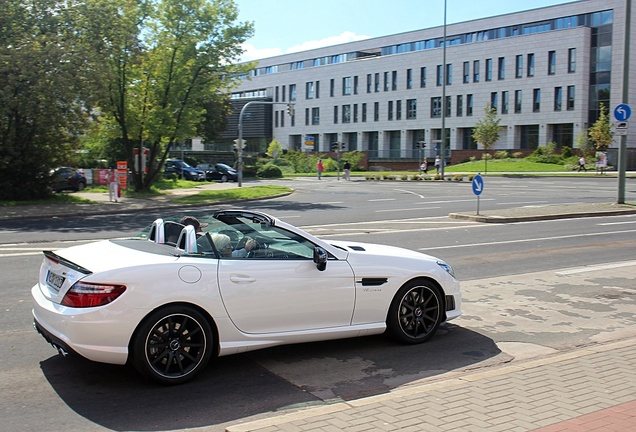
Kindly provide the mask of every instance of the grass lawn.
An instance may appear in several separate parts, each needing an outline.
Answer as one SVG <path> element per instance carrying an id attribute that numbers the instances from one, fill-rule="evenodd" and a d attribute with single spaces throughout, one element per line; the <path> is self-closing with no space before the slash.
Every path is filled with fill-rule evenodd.
<path id="1" fill-rule="evenodd" d="M 288 187 L 280 186 L 252 186 L 250 187 L 237 188 L 221 190 L 208 190 L 202 191 L 196 194 L 169 200 L 172 202 L 186 204 L 203 204 L 224 201 L 265 198 L 290 193 L 294 190 Z"/>

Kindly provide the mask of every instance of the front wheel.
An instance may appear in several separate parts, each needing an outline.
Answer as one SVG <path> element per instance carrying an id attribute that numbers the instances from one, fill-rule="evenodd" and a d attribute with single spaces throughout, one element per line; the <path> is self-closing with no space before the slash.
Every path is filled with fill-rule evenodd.
<path id="1" fill-rule="evenodd" d="M 430 281 L 411 281 L 403 286 L 396 294 L 391 304 L 387 318 L 387 326 L 391 334 L 402 342 L 413 344 L 421 343 L 433 336 L 442 320 L 443 312 L 443 303 L 441 294 L 438 288 Z"/>
<path id="2" fill-rule="evenodd" d="M 210 324 L 202 314 L 193 308 L 185 306 L 171 306 L 155 312 L 145 319 L 140 326 L 132 343 L 132 354 L 133 364 L 140 373 L 160 383 L 172 385 L 183 383 L 191 379 L 205 367 L 211 357 L 213 349 L 213 334 Z"/>
<path id="3" fill-rule="evenodd" d="M 221 178 L 221 182 L 224 183 L 228 181 L 228 176 L 226 175 L 222 175 Z"/>

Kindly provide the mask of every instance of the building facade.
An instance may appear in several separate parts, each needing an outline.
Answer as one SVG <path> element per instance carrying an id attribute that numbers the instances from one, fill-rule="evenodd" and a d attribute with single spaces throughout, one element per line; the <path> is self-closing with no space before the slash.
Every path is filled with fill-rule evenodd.
<path id="1" fill-rule="evenodd" d="M 627 0 L 585 0 L 449 25 L 436 27 L 263 59 L 232 95 L 234 103 L 261 100 L 277 102 L 266 107 L 272 110 L 271 124 L 261 130 L 262 139 L 271 133 L 285 148 L 327 153 L 337 141 L 346 151 L 358 150 L 367 152 L 369 160 L 419 160 L 421 142 L 427 143 L 422 156 L 434 158 L 443 137 L 446 141 L 447 157 L 453 162 L 460 162 L 479 152 L 471 131 L 489 106 L 495 107 L 502 129 L 495 150 L 529 152 L 552 141 L 559 147 L 574 147 L 575 138 L 597 120 L 601 103 L 610 109 L 610 115 L 617 104 L 634 102 L 636 72 L 629 76 L 629 100 L 623 101 L 623 80 Z M 628 131 L 628 148 L 636 147 L 635 127 Z M 634 70 L 636 55 L 631 55 L 629 69 Z M 293 103 L 293 116 L 287 113 L 287 103 Z M 632 25 L 630 34 L 634 34 L 636 25 Z"/>

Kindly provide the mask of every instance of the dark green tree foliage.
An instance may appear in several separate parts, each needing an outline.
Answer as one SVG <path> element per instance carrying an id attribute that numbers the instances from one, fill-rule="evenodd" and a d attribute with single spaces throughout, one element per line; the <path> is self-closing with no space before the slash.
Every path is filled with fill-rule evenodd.
<path id="1" fill-rule="evenodd" d="M 235 65 L 242 52 L 241 44 L 252 34 L 252 23 L 236 23 L 238 12 L 233 0 L 29 0 L 2 0 L 0 4 L 0 200 L 40 198 L 48 194 L 48 174 L 51 168 L 79 160 L 75 154 L 80 137 L 86 137 L 87 131 L 98 131 L 100 138 L 88 141 L 112 143 L 120 147 L 107 158 L 112 162 L 124 156 L 133 172 L 133 184 L 136 190 L 148 188 L 160 172 L 171 145 L 196 135 L 213 136 L 219 128 L 206 122 L 216 122 L 226 112 L 229 91 L 253 65 Z M 145 175 L 135 166 L 134 149 L 141 146 L 150 149 L 149 174 Z"/>
<path id="2" fill-rule="evenodd" d="M 90 48 L 85 45 L 82 28 L 84 21 L 81 10 L 67 7 L 69 3 L 52 0 L 33 0 L 26 3 L 19 0 L 3 0 L 0 4 L 0 200 L 21 200 L 45 197 L 49 192 L 47 187 L 49 170 L 65 162 L 76 147 L 76 138 L 82 131 L 90 113 Z"/>

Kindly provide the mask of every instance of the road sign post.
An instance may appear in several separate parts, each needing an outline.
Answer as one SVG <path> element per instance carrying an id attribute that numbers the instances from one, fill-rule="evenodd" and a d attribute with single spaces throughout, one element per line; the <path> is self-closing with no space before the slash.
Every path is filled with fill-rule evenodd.
<path id="1" fill-rule="evenodd" d="M 484 183 L 483 179 L 480 174 L 478 174 L 473 177 L 472 184 L 473 193 L 477 196 L 477 210 L 476 214 L 479 215 L 480 203 L 480 196 L 483 191 L 484 187 Z"/>

